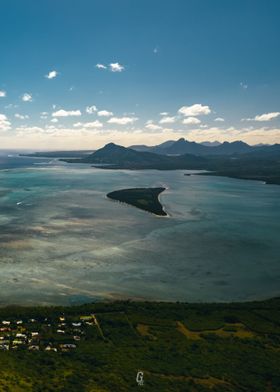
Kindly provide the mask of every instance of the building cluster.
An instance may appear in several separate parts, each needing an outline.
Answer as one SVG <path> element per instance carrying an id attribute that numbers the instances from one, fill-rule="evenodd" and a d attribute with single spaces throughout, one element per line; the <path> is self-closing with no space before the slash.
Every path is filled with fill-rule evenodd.
<path id="1" fill-rule="evenodd" d="M 86 338 L 89 327 L 96 327 L 98 323 L 95 315 L 91 314 L 92 315 L 83 315 L 76 317 L 71 317 L 67 318 L 64 314 L 55 319 L 50 319 L 46 318 L 42 319 L 37 319 L 31 318 L 24 320 L 11 320 L 9 319 L 0 321 L 0 350 L 8 351 L 11 350 L 22 350 L 56 352 L 60 351 L 65 352 L 76 349 L 78 342 Z"/>

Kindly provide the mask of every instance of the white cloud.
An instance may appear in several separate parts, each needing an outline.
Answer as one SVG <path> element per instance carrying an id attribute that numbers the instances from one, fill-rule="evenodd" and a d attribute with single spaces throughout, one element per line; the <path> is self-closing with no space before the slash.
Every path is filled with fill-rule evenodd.
<path id="1" fill-rule="evenodd" d="M 121 72 L 125 70 L 125 67 L 117 62 L 115 63 L 113 63 L 109 64 L 110 68 L 111 71 L 114 72 Z"/>
<path id="2" fill-rule="evenodd" d="M 105 64 L 97 63 L 96 66 L 96 68 L 101 69 L 107 69 L 107 66 L 103 65 Z"/>
<path id="3" fill-rule="evenodd" d="M 210 110 L 209 106 L 204 106 L 200 104 L 196 104 L 189 106 L 185 106 L 181 107 L 178 111 L 178 113 L 183 115 L 193 117 L 201 115 L 206 115 L 210 113 L 211 113 L 211 108 Z"/>
<path id="4" fill-rule="evenodd" d="M 102 128 L 103 126 L 103 124 L 98 120 L 96 120 L 96 121 L 84 123 L 79 122 L 74 124 L 73 126 L 77 128 L 77 127 L 80 128 Z"/>
<path id="5" fill-rule="evenodd" d="M 52 119 L 51 120 L 52 123 L 57 123 L 58 121 L 58 119 L 56 118 L 54 118 Z"/>
<path id="6" fill-rule="evenodd" d="M 0 131 L 6 131 L 10 129 L 11 128 L 11 124 L 6 115 L 2 114 L 0 114 Z"/>
<path id="7" fill-rule="evenodd" d="M 48 114 L 50 113 L 47 112 L 41 112 L 40 118 L 44 120 L 48 118 Z"/>
<path id="8" fill-rule="evenodd" d="M 162 128 L 162 127 L 158 125 L 153 123 L 154 122 L 148 121 L 145 126 L 145 128 L 150 129 L 148 130 L 154 131 L 161 130 Z"/>
<path id="9" fill-rule="evenodd" d="M 0 98 L 6 97 L 6 91 L 0 90 Z"/>
<path id="10" fill-rule="evenodd" d="M 260 115 L 257 115 L 253 118 L 245 118 L 241 119 L 242 122 L 247 121 L 256 121 L 261 122 L 270 121 L 280 116 L 280 112 L 273 112 L 269 113 L 265 113 Z"/>
<path id="11" fill-rule="evenodd" d="M 108 117 L 113 115 L 113 113 L 109 111 L 105 110 L 101 110 L 97 112 L 98 116 L 104 117 Z"/>
<path id="12" fill-rule="evenodd" d="M 131 124 L 138 120 L 138 118 L 134 117 L 112 117 L 112 118 L 107 121 L 107 122 L 111 124 L 126 125 Z"/>
<path id="13" fill-rule="evenodd" d="M 52 117 L 60 117 L 77 116 L 81 116 L 81 111 L 79 110 L 72 110 L 68 111 L 61 109 L 57 111 L 52 113 Z"/>
<path id="14" fill-rule="evenodd" d="M 87 106 L 86 109 L 86 113 L 91 114 L 92 114 L 97 111 L 97 107 L 94 105 L 90 106 Z"/>
<path id="15" fill-rule="evenodd" d="M 272 113 L 267 113 L 260 115 L 255 116 L 255 118 L 253 120 L 261 122 L 264 121 L 271 121 L 271 120 L 276 118 L 280 116 L 280 112 L 270 112 Z"/>
<path id="16" fill-rule="evenodd" d="M 28 93 L 24 93 L 21 98 L 23 102 L 31 102 L 32 100 L 32 95 Z"/>
<path id="17" fill-rule="evenodd" d="M 218 117 L 214 119 L 214 121 L 219 122 L 224 122 L 225 121 L 224 118 Z"/>
<path id="18" fill-rule="evenodd" d="M 103 146 L 109 142 L 113 142 L 121 145 L 128 146 L 134 144 L 144 144 L 155 145 L 168 140 L 176 140 L 183 136 L 189 140 L 200 141 L 229 141 L 242 140 L 250 144 L 265 143 L 280 143 L 280 128 L 275 128 L 261 127 L 256 129 L 252 126 L 238 129 L 232 127 L 223 129 L 215 127 L 201 129 L 198 127 L 186 131 L 186 129 L 174 129 L 150 130 L 145 128 L 123 127 L 119 129 L 114 128 L 112 129 L 75 127 L 51 126 L 44 126 L 46 127 L 30 126 L 15 127 L 12 138 L 9 132 L 2 132 L 0 139 L 2 148 L 24 148 L 45 149 L 47 145 L 53 145 L 58 149 L 95 149 Z M 9 120 L 0 116 L 1 122 Z M 9 129 L 10 125 L 5 124 L 5 129 Z M 4 129 L 1 124 L 0 129 Z"/>
<path id="19" fill-rule="evenodd" d="M 15 116 L 15 118 L 22 120 L 27 119 L 29 119 L 29 116 L 27 115 L 22 115 L 18 113 L 16 113 Z"/>
<path id="20" fill-rule="evenodd" d="M 174 123 L 176 121 L 176 117 L 164 117 L 158 122 L 161 124 L 167 124 Z"/>
<path id="21" fill-rule="evenodd" d="M 194 117 L 188 117 L 184 119 L 183 120 L 183 124 L 190 125 L 200 124 L 201 122 L 198 118 Z"/>
<path id="22" fill-rule="evenodd" d="M 57 71 L 53 70 L 54 71 L 50 71 L 46 76 L 45 74 L 45 78 L 50 79 L 56 78 L 58 74 Z"/>
<path id="23" fill-rule="evenodd" d="M 160 115 L 163 116 L 167 116 L 170 114 L 167 112 L 161 112 Z"/>
<path id="24" fill-rule="evenodd" d="M 242 82 L 240 82 L 240 87 L 241 87 L 246 90 L 248 87 L 248 85 Z"/>

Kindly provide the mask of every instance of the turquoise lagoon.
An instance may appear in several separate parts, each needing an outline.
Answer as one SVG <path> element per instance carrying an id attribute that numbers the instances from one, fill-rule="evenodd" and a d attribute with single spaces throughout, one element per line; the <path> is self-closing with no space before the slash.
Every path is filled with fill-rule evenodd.
<path id="1" fill-rule="evenodd" d="M 280 186 L 264 184 L 260 182 L 199 175 L 184 176 L 185 171 L 118 171 L 97 169 L 87 166 L 61 164 L 54 160 L 5 157 L 1 162 L 0 179 L 0 304 L 73 304 L 97 300 L 127 298 L 172 301 L 240 301 L 265 298 L 280 295 Z M 131 187 L 146 187 L 163 186 L 168 189 L 161 195 L 161 201 L 170 216 L 163 218 L 107 199 L 106 194 L 111 191 Z"/>

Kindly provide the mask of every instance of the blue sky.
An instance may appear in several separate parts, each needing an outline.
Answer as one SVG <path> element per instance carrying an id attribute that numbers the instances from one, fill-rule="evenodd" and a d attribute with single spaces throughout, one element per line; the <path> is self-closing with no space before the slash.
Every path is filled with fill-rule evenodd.
<path id="1" fill-rule="evenodd" d="M 96 148 L 112 140 L 125 146 L 136 143 L 155 144 L 165 140 L 183 137 L 193 140 L 244 140 L 252 144 L 263 142 L 280 142 L 280 26 L 279 22 L 280 4 L 279 0 L 118 0 L 58 0 L 11 0 L 0 2 L 0 148 L 16 147 L 33 148 Z"/>

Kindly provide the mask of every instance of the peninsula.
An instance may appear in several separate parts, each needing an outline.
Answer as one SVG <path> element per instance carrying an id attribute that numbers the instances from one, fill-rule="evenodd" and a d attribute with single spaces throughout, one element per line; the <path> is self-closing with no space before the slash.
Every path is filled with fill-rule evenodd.
<path id="1" fill-rule="evenodd" d="M 158 198 L 160 193 L 161 193 L 166 189 L 162 187 L 157 188 L 136 188 L 119 190 L 108 193 L 107 196 L 108 198 L 129 204 L 134 206 L 138 208 L 152 213 L 159 216 L 165 216 L 167 215 L 162 206 Z"/>

